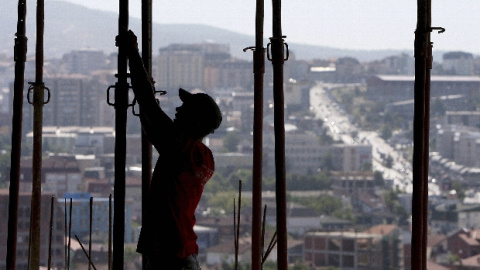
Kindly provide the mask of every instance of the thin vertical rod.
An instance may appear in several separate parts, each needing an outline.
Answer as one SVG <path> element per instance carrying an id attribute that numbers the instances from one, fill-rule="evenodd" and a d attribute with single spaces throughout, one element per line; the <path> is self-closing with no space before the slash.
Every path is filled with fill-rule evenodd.
<path id="1" fill-rule="evenodd" d="M 284 99 L 283 86 L 284 44 L 281 25 L 281 0 L 272 0 L 273 8 L 273 35 L 271 39 L 273 75 L 274 120 L 275 148 L 276 193 L 276 198 L 277 212 L 276 210 L 278 243 L 277 250 L 277 261 L 279 270 L 286 270 L 288 265 L 287 246 L 286 213 L 286 188 L 285 155 Z"/>
<path id="2" fill-rule="evenodd" d="M 238 269 L 238 258 L 240 230 L 241 204 L 241 203 L 242 183 L 240 179 L 239 184 L 239 190 L 238 207 L 237 212 L 235 217 L 235 209 L 236 209 L 234 200 L 234 219 L 236 218 L 236 222 L 234 221 L 234 229 L 235 237 L 234 235 L 235 243 L 235 269 Z"/>
<path id="3" fill-rule="evenodd" d="M 89 242 L 88 257 L 91 258 L 92 246 L 92 234 L 93 216 L 93 197 L 90 197 L 89 212 Z M 88 269 L 90 270 L 91 268 L 91 264 L 89 264 Z"/>
<path id="4" fill-rule="evenodd" d="M 73 208 L 72 198 L 70 198 L 69 205 L 69 216 L 68 241 L 68 245 L 67 250 L 68 252 L 66 269 L 68 270 L 70 269 L 70 265 L 71 257 L 70 259 L 71 251 L 71 239 L 72 221 L 72 206 Z"/>
<path id="5" fill-rule="evenodd" d="M 32 175 L 32 187 L 31 210 L 30 233 L 30 264 L 31 269 L 38 269 L 40 265 L 40 245 L 41 241 L 40 236 L 41 200 L 41 187 L 42 165 L 42 137 L 43 115 L 44 94 L 43 71 L 43 62 L 44 58 L 43 51 L 44 21 L 44 0 L 37 0 L 37 5 L 36 24 L 37 28 L 36 43 L 36 80 L 33 89 L 34 123 L 33 121 L 33 142 Z"/>
<path id="6" fill-rule="evenodd" d="M 19 0 L 18 5 L 18 17 L 17 28 L 14 51 L 15 67 L 15 73 L 13 99 L 12 134 L 11 164 L 9 194 L 8 228 L 7 245 L 6 270 L 14 270 L 16 262 L 17 232 L 18 216 L 19 187 L 20 175 L 21 141 L 22 135 L 22 120 L 24 80 L 24 74 L 26 58 L 27 44 L 27 39 L 25 35 L 26 4 L 24 0 Z"/>
<path id="7" fill-rule="evenodd" d="M 127 67 L 127 58 L 123 48 L 119 46 L 118 53 L 118 80 L 115 89 L 115 129 L 116 133 L 115 144 L 115 172 L 114 195 L 114 211 L 113 234 L 113 269 L 118 270 L 123 269 L 124 260 L 125 218 L 125 176 L 126 154 L 126 126 L 127 118 L 128 96 Z M 128 0 L 119 0 L 119 14 L 118 33 L 119 35 L 128 28 Z"/>
<path id="8" fill-rule="evenodd" d="M 428 149 L 429 99 L 429 93 L 430 74 L 427 70 L 428 54 L 431 25 L 430 19 L 431 9 L 431 4 L 430 0 L 417 0 L 417 28 L 415 32 L 415 59 L 414 110 L 414 143 L 413 162 L 412 166 L 413 172 L 412 216 L 412 240 L 411 265 L 413 270 L 426 270 L 426 260 L 427 214 L 428 192 Z"/>
<path id="9" fill-rule="evenodd" d="M 67 224 L 67 213 L 68 215 L 67 208 L 67 200 L 68 199 L 64 198 L 64 210 L 65 214 L 64 219 L 64 249 L 65 269 L 69 269 L 67 268 L 68 262 L 68 258 L 67 254 L 68 243 L 67 241 L 68 237 L 65 237 L 68 235 Z"/>
<path id="10" fill-rule="evenodd" d="M 54 222 L 53 224 L 54 218 L 54 196 L 51 197 L 50 212 L 50 216 L 49 233 L 49 237 L 48 256 L 48 270 L 52 269 L 51 268 L 51 259 L 52 253 L 51 255 L 52 249 L 52 244 L 53 230 Z"/>
<path id="11" fill-rule="evenodd" d="M 264 0 L 256 0 L 256 16 L 255 49 L 253 53 L 254 93 L 253 146 L 252 195 L 252 270 L 260 270 L 262 258 L 262 224 L 261 220 L 262 212 L 262 178 L 263 138 L 263 90 L 265 66 L 265 51 L 263 43 L 264 13 Z"/>
<path id="12" fill-rule="evenodd" d="M 142 58 L 145 69 L 149 76 L 152 76 L 152 0 L 142 0 Z M 141 141 L 142 145 L 142 227 L 144 224 L 144 217 L 146 216 L 147 202 L 148 195 L 150 187 L 152 172 L 152 146 L 142 129 Z M 146 259 L 144 254 L 142 254 L 142 269 L 145 270 L 147 265 L 144 263 Z M 142 113 L 141 109 L 139 113 Z"/>
<path id="13" fill-rule="evenodd" d="M 110 194 L 109 197 L 109 203 L 108 230 L 108 270 L 111 270 L 112 268 L 112 194 Z"/>

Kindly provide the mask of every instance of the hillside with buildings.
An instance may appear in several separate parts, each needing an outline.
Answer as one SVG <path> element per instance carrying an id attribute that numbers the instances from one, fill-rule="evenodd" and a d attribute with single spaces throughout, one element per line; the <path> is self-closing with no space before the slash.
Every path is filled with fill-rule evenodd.
<path id="1" fill-rule="evenodd" d="M 86 48 L 103 51 L 105 54 L 116 53 L 115 38 L 118 32 L 118 14 L 104 11 L 91 9 L 64 1 L 45 1 L 45 57 L 59 57 L 71 51 Z M 152 27 L 153 31 L 152 38 L 153 54 L 158 54 L 158 49 L 173 43 L 189 44 L 210 41 L 228 44 L 233 57 L 243 59 L 251 59 L 251 53 L 243 52 L 244 48 L 254 45 L 255 39 L 253 35 L 251 36 L 205 25 L 189 24 L 165 24 L 153 23 Z M 400 51 L 390 50 L 351 50 L 289 42 L 292 53 L 299 59 L 326 58 L 349 56 L 354 57 L 362 61 L 368 61 L 381 59 L 390 55 L 401 53 Z M 0 41 L 0 54 L 12 55 L 13 51 L 16 28 L 17 12 L 5 12 L 0 18 Z M 29 55 L 34 55 L 36 23 L 35 2 L 27 2 L 26 35 L 28 39 Z M 5 1 L 0 4 L 1 9 L 15 11 L 18 3 L 13 1 Z M 140 33 L 141 21 L 137 18 L 130 18 L 129 27 Z M 270 34 L 265 32 L 265 45 L 269 42 L 268 38 Z M 435 52 L 435 57 L 441 57 L 442 52 Z"/>
<path id="2" fill-rule="evenodd" d="M 411 193 L 411 164 L 414 69 L 414 58 L 404 54 L 394 54 L 379 60 L 364 62 L 352 57 L 299 59 L 291 58 L 285 64 L 285 149 L 289 192 L 288 231 L 292 238 L 289 248 L 290 262 L 320 267 L 332 266 L 344 269 L 409 269 Z M 93 49 L 70 50 L 58 58 L 47 58 L 45 65 L 45 83 L 51 94 L 50 102 L 44 105 L 42 186 L 46 201 L 50 195 L 57 198 L 58 230 L 62 230 L 66 200 L 72 200 L 74 222 L 72 232 L 80 237 L 88 237 L 88 203 L 92 196 L 95 207 L 93 217 L 98 264 L 105 263 L 106 250 L 104 245 L 108 226 L 106 214 L 114 180 L 114 149 L 115 145 L 114 108 L 110 106 L 112 95 L 107 89 L 115 83 L 116 55 Z M 230 201 L 211 199 L 224 194 L 230 200 L 237 190 L 237 180 L 244 181 L 245 206 L 242 211 L 242 250 L 241 263 L 248 264 L 250 246 L 248 239 L 251 215 L 248 203 L 251 189 L 253 106 L 253 90 L 252 61 L 235 58 L 228 43 L 200 42 L 186 44 L 169 44 L 161 47 L 152 59 L 156 90 L 167 90 L 167 95 L 157 96 L 160 103 L 170 115 L 179 103 L 177 95 L 178 88 L 205 92 L 215 97 L 222 110 L 224 120 L 220 128 L 205 140 L 216 157 L 216 174 L 207 186 L 197 217 L 201 261 L 205 268 L 232 262 L 233 246 Z M 467 265 L 480 255 L 480 240 L 475 236 L 480 222 L 480 202 L 476 183 L 480 169 L 479 91 L 480 59 L 466 52 L 452 52 L 444 55 L 441 63 L 434 63 L 432 71 L 430 206 L 431 239 L 429 257 L 432 264 L 451 266 L 460 263 Z M 141 219 L 141 140 L 139 120 L 129 111 L 127 131 L 126 206 L 127 224 L 125 241 L 135 246 Z M 0 217 L 5 221 L 9 169 L 8 162 L 13 84 L 13 62 L 10 57 L 0 58 L 0 129 L 1 139 Z M 274 184 L 274 150 L 271 65 L 267 64 L 265 72 L 264 97 L 264 202 L 269 206 L 266 221 L 270 227 L 275 225 Z M 32 107 L 25 98 L 23 118 L 23 152 L 21 169 L 21 237 L 28 235 L 27 221 L 31 184 Z M 26 84 L 34 78 L 34 64 L 29 60 L 26 67 Z M 26 262 L 26 241 L 20 244 L 19 262 Z M 6 239 L 6 222 L 0 222 L 0 241 Z M 0 267 L 5 260 L 4 243 L 0 242 Z M 78 265 L 86 263 L 84 257 L 75 255 Z M 54 245 L 61 246 L 64 240 L 60 235 Z M 58 248 L 60 265 L 64 249 Z"/>

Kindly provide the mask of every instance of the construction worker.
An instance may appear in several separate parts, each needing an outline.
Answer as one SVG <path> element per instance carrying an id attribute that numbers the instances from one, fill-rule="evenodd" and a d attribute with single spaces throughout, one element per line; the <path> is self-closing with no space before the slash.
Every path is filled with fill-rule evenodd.
<path id="1" fill-rule="evenodd" d="M 126 31 L 117 38 L 118 43 L 124 50 L 129 60 L 129 65 L 133 90 L 140 109 L 140 119 L 143 131 L 148 139 L 158 152 L 159 156 L 153 172 L 151 187 L 149 192 L 147 212 L 140 235 L 137 247 L 137 252 L 144 254 L 147 259 L 147 269 L 166 269 L 170 270 L 183 269 L 200 269 L 197 257 L 198 253 L 197 236 L 193 228 L 195 224 L 195 211 L 201 198 L 204 186 L 214 173 L 215 164 L 212 151 L 201 141 L 208 135 L 214 132 L 221 125 L 222 117 L 218 104 L 208 95 L 204 93 L 193 94 L 183 89 L 179 89 L 179 97 L 183 104 L 176 108 L 176 114 L 173 120 L 165 113 L 157 102 L 154 95 L 153 80 L 146 71 L 138 51 L 137 39 L 133 31 Z"/>

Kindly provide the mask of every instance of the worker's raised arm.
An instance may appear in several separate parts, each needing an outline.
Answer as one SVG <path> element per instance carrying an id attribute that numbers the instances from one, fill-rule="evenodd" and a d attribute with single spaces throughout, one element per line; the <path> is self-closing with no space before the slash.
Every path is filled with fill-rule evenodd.
<path id="1" fill-rule="evenodd" d="M 153 80 L 146 71 L 142 60 L 138 51 L 137 39 L 135 35 L 132 31 L 126 31 L 120 35 L 118 39 L 119 46 L 123 46 L 127 55 L 129 62 L 130 75 L 133 91 L 140 108 L 140 116 L 142 127 L 150 141 L 157 147 L 157 143 L 159 142 L 172 131 L 173 127 L 172 120 L 165 113 L 158 104 L 155 97 L 154 90 Z"/>

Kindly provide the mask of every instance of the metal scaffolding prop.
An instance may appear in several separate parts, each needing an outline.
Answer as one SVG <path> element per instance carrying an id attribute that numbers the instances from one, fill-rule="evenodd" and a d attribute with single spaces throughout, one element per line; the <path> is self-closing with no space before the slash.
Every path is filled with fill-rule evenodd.
<path id="1" fill-rule="evenodd" d="M 8 230 L 6 265 L 7 270 L 15 270 L 17 239 L 18 209 L 19 195 L 20 164 L 21 152 L 22 124 L 22 120 L 24 80 L 24 75 L 27 47 L 27 38 L 25 34 L 26 8 L 26 0 L 19 0 L 18 5 L 18 17 L 17 28 L 14 51 L 15 69 L 13 100 L 12 134 L 11 137 L 12 141 L 11 158 L 10 182 L 9 191 Z"/>
<path id="2" fill-rule="evenodd" d="M 152 0 L 142 0 L 142 58 L 146 72 L 150 77 L 152 73 Z M 151 161 L 152 157 L 152 146 L 142 129 L 141 141 L 142 145 L 142 227 L 146 213 L 148 193 L 149 192 L 152 174 L 152 165 Z M 142 254 L 142 269 L 146 270 L 145 255 Z"/>
<path id="3" fill-rule="evenodd" d="M 276 198 L 277 236 L 278 240 L 277 251 L 277 261 L 279 270 L 286 270 L 288 265 L 287 246 L 286 211 L 286 182 L 285 159 L 285 133 L 284 112 L 283 73 L 284 63 L 288 58 L 288 47 L 284 40 L 285 36 L 282 35 L 281 20 L 281 0 L 273 0 L 273 34 L 270 39 L 271 49 L 271 58 L 267 57 L 272 61 L 273 69 L 273 89 L 274 111 L 275 156 L 276 188 Z"/>
<path id="4" fill-rule="evenodd" d="M 115 88 L 115 102 L 113 105 L 107 100 L 109 104 L 114 106 L 115 110 L 115 159 L 114 163 L 115 168 L 114 197 L 113 230 L 113 261 L 112 265 L 113 269 L 123 269 L 124 260 L 125 218 L 125 176 L 126 156 L 126 132 L 128 101 L 128 89 L 127 58 L 123 47 L 119 46 L 118 53 L 118 67 L 117 82 L 113 88 Z M 119 0 L 119 13 L 118 34 L 124 32 L 128 27 L 128 0 Z M 112 87 L 111 85 L 107 90 L 107 99 L 109 95 L 109 91 Z"/>
<path id="5" fill-rule="evenodd" d="M 262 179 L 263 133 L 263 90 L 265 67 L 265 49 L 263 43 L 264 19 L 264 0 L 256 0 L 255 38 L 255 46 L 245 48 L 244 52 L 250 48 L 253 52 L 254 93 L 253 146 L 252 193 L 252 263 L 252 270 L 260 270 L 262 262 L 262 224 L 261 220 L 262 212 Z"/>
<path id="6" fill-rule="evenodd" d="M 27 95 L 28 102 L 33 105 L 34 109 L 33 116 L 33 147 L 32 170 L 32 190 L 31 205 L 30 228 L 29 257 L 29 269 L 38 269 L 40 265 L 40 242 L 41 196 L 42 159 L 42 140 L 43 118 L 43 106 L 49 102 L 50 96 L 49 89 L 45 87 L 43 80 L 43 71 L 44 55 L 43 51 L 44 25 L 44 0 L 37 0 L 36 28 L 36 67 L 36 75 L 35 82 L 31 83 Z M 33 91 L 33 101 L 29 99 L 31 91 Z M 47 92 L 47 99 L 45 102 L 45 89 Z"/>
<path id="7" fill-rule="evenodd" d="M 413 170 L 412 218 L 412 238 L 411 265 L 413 270 L 426 270 L 426 259 L 428 204 L 428 183 L 429 139 L 429 121 L 430 99 L 430 70 L 432 67 L 432 50 L 433 44 L 430 39 L 430 33 L 434 30 L 439 30 L 439 34 L 445 31 L 443 28 L 435 27 L 431 28 L 431 0 L 417 0 L 417 28 L 415 32 L 415 70 L 414 99 L 414 143 L 413 162 L 412 166 Z"/>

